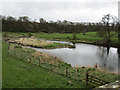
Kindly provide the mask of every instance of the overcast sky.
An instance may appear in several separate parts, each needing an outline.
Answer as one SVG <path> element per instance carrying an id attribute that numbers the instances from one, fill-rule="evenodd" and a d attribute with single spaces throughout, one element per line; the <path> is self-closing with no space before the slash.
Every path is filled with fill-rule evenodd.
<path id="1" fill-rule="evenodd" d="M 28 16 L 33 19 L 37 19 L 42 18 L 46 19 L 47 21 L 52 20 L 54 21 L 59 20 L 66 20 L 76 22 L 95 22 L 99 21 L 102 17 L 103 15 L 110 14 L 116 16 L 118 16 L 118 1 L 120 0 L 1 0 L 0 3 L 0 8 L 2 8 L 2 11 L 0 11 L 1 14 L 7 16 L 11 15 L 12 16 L 16 17 L 23 16 Z"/>

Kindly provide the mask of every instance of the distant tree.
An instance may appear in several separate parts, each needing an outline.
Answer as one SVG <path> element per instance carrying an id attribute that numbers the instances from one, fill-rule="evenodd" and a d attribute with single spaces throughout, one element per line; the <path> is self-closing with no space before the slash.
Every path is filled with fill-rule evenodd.
<path id="1" fill-rule="evenodd" d="M 99 21 L 99 26 L 98 26 L 95 28 L 99 31 L 97 31 L 97 35 L 104 38 L 105 36 L 106 38 L 106 29 L 104 25 L 100 22 Z"/>
<path id="2" fill-rule="evenodd" d="M 67 25 L 68 23 L 68 21 L 67 20 L 63 20 L 62 23 L 63 25 Z"/>
<path id="3" fill-rule="evenodd" d="M 102 29 L 107 32 L 106 25 L 102 23 L 102 25 L 100 25 L 96 23 L 80 23 L 76 22 L 76 23 L 65 20 L 62 21 L 58 20 L 57 22 L 53 21 L 47 22 L 45 19 L 41 18 L 40 18 L 38 23 L 36 20 L 32 21 L 31 20 L 28 16 L 24 16 L 20 17 L 17 19 L 11 16 L 5 17 L 6 16 L 2 16 L 2 29 L 3 31 L 14 32 L 39 32 L 54 33 L 81 33 L 85 34 L 86 32 L 97 31 L 102 31 Z M 117 32 L 119 30 L 116 30 L 116 27 L 117 26 L 113 25 L 113 30 L 114 28 Z M 110 25 L 109 26 L 110 28 Z"/>
<path id="4" fill-rule="evenodd" d="M 29 22 L 30 20 L 31 19 L 27 16 L 22 16 L 24 17 L 19 17 L 19 21 L 24 22 Z"/>
<path id="5" fill-rule="evenodd" d="M 7 19 L 8 22 L 15 22 L 17 20 L 11 16 L 8 16 Z"/>
<path id="6" fill-rule="evenodd" d="M 42 18 L 39 19 L 40 23 L 46 23 L 46 20 Z"/>
<path id="7" fill-rule="evenodd" d="M 76 33 L 73 33 L 73 40 L 77 39 L 76 38 Z"/>
<path id="8" fill-rule="evenodd" d="M 120 42 L 120 23 L 118 23 L 118 39 Z"/>
<path id="9" fill-rule="evenodd" d="M 59 20 L 57 20 L 57 24 L 60 25 L 61 25 L 61 21 Z"/>
<path id="10" fill-rule="evenodd" d="M 110 43 L 110 28 L 109 30 L 110 22 L 110 14 L 106 14 L 108 15 L 104 15 L 104 18 L 103 16 L 102 21 L 106 28 L 107 32 L 107 43 Z"/>
<path id="11" fill-rule="evenodd" d="M 87 27 L 84 22 L 83 26 L 83 30 L 82 31 L 83 35 L 85 35 Z"/>
<path id="12" fill-rule="evenodd" d="M 111 36 L 111 33 L 110 35 L 111 29 L 109 28 L 114 27 L 115 24 L 114 19 L 115 21 L 115 17 L 109 14 L 105 15 L 104 15 L 102 19 L 102 23 L 101 21 L 102 25 L 101 27 L 103 31 L 102 33 L 105 37 L 106 35 L 107 43 L 110 43 L 111 39 L 110 40 Z M 113 28 L 112 29 L 113 31 Z"/>
<path id="13" fill-rule="evenodd" d="M 76 34 L 77 35 L 75 31 L 75 25 L 73 25 L 73 40 L 77 39 L 76 38 Z"/>

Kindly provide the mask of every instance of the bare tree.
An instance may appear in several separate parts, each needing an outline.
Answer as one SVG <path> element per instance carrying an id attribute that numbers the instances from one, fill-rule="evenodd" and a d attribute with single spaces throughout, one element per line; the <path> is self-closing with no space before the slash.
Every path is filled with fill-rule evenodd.
<path id="1" fill-rule="evenodd" d="M 120 23 L 116 24 L 118 25 L 118 39 L 120 42 Z"/>
<path id="2" fill-rule="evenodd" d="M 106 37 L 107 35 L 107 43 L 110 43 L 111 39 L 110 40 L 111 36 L 110 31 L 111 33 L 110 27 L 114 27 L 117 23 L 117 18 L 116 17 L 109 14 L 105 15 L 104 16 L 102 19 L 102 21 L 103 25 L 107 28 L 105 29 L 107 34 Z"/>
<path id="3" fill-rule="evenodd" d="M 109 27 L 110 19 L 110 14 L 106 14 L 108 15 L 104 15 L 104 17 L 102 19 L 103 24 L 107 27 L 107 35 L 108 33 L 107 41 L 109 44 L 110 40 L 110 31 Z"/>
<path id="4" fill-rule="evenodd" d="M 117 17 L 114 16 L 112 17 L 113 21 L 112 26 L 114 30 L 115 28 L 114 32 L 115 30 L 118 34 L 118 39 L 120 42 L 120 23 Z"/>

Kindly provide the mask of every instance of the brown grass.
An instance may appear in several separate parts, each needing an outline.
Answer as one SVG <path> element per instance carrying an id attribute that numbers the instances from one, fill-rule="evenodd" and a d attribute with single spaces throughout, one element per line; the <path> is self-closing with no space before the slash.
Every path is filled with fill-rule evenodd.
<path id="1" fill-rule="evenodd" d="M 38 56 L 41 61 L 45 61 L 51 63 L 57 64 L 58 63 L 63 61 L 61 59 L 54 56 L 49 55 L 49 54 L 37 51 L 34 51 L 36 52 L 31 54 L 37 59 L 38 59 Z"/>
<path id="2" fill-rule="evenodd" d="M 48 42 L 42 39 L 29 38 L 20 38 L 19 40 L 15 40 L 15 42 L 20 43 L 24 45 L 28 45 L 39 46 L 48 45 L 52 43 L 53 42 Z"/>

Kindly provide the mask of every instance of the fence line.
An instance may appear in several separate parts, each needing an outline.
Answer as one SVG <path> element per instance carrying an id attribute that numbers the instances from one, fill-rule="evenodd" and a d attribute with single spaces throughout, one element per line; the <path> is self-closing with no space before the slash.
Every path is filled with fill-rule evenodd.
<path id="1" fill-rule="evenodd" d="M 28 62 L 34 65 L 37 65 L 38 66 L 46 69 L 56 73 L 58 74 L 74 80 L 77 81 L 86 81 L 86 84 L 90 83 L 94 84 L 98 86 L 99 85 L 103 85 L 108 83 L 110 83 L 103 80 L 93 76 L 88 73 L 88 72 L 84 74 L 84 78 L 82 79 L 80 79 L 80 76 L 78 75 L 79 73 L 79 71 L 76 67 L 75 71 L 74 69 L 72 74 L 75 74 L 76 75 L 71 76 L 70 74 L 72 73 L 69 73 L 69 70 L 71 70 L 66 64 L 65 68 L 64 66 L 59 67 L 61 66 L 57 66 L 51 63 L 49 65 L 49 62 L 45 63 L 47 62 L 41 61 L 41 59 L 39 56 L 37 59 L 38 63 L 35 62 L 36 59 L 32 57 L 30 57 L 30 55 L 28 59 L 26 58 L 24 61 L 24 55 L 26 54 L 19 53 L 15 51 L 11 51 L 10 48 L 10 44 L 9 46 L 9 52 L 8 50 L 9 55 L 13 55 L 12 56 L 20 58 L 22 61 Z M 27 56 L 28 57 L 28 53 Z M 26 60 L 30 60 L 28 61 Z M 55 66 L 55 70 L 54 68 Z M 92 86 L 94 86 L 93 84 Z M 77 73 L 77 76 L 76 74 Z M 79 79 L 76 79 L 77 78 Z"/>
<path id="2" fill-rule="evenodd" d="M 90 84 L 94 86 L 101 86 L 101 85 L 104 85 L 111 82 L 105 81 L 105 80 L 103 80 L 97 77 L 90 75 L 88 72 L 86 73 L 86 84 Z M 91 82 L 89 83 L 89 82 Z M 92 84 L 91 83 L 92 83 Z"/>

